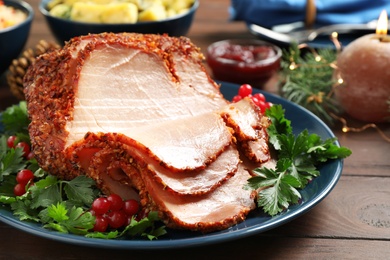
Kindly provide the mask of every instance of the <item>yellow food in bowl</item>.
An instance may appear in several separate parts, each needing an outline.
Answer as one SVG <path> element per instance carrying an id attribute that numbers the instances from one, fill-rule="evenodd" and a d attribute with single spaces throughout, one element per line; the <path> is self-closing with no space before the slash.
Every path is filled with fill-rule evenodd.
<path id="1" fill-rule="evenodd" d="M 89 3 L 76 2 L 71 10 L 70 15 L 70 19 L 73 20 L 83 22 L 106 23 L 134 23 L 137 21 L 137 17 L 138 13 L 137 8 L 134 4 L 130 3 L 116 3 L 104 5 Z"/>
<path id="2" fill-rule="evenodd" d="M 27 15 L 22 11 L 13 7 L 4 5 L 4 4 L 1 0 L 0 3 L 0 30 L 3 29 L 22 23 L 27 17 Z"/>
<path id="3" fill-rule="evenodd" d="M 132 23 L 150 21 L 159 21 L 187 12 L 194 2 L 194 0 L 54 0 L 49 3 L 47 7 L 51 15 L 57 17 L 81 22 L 100 23 Z"/>

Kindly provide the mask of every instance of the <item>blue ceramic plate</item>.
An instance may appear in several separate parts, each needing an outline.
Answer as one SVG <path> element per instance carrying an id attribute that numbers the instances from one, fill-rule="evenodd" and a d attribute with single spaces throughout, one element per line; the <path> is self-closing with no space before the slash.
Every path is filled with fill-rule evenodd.
<path id="1" fill-rule="evenodd" d="M 56 240 L 62 242 L 95 247 L 99 247 L 115 249 L 145 249 L 149 250 L 154 249 L 180 248 L 207 245 L 229 241 L 254 235 L 277 227 L 284 224 L 309 211 L 330 193 L 338 181 L 342 171 L 343 163 L 342 159 L 328 162 L 320 168 L 321 175 L 313 181 L 301 192 L 303 200 L 301 204 L 292 206 L 286 211 L 274 217 L 267 216 L 260 210 L 252 212 L 245 221 L 226 230 L 205 234 L 186 231 L 169 230 L 167 235 L 157 240 L 152 241 L 139 239 L 131 240 L 107 240 L 86 238 L 81 236 L 66 234 L 62 234 L 54 231 L 43 229 L 40 225 L 33 223 L 20 221 L 12 215 L 10 211 L 4 208 L 0 208 L 0 220 L 14 227 L 29 233 L 46 238 Z M 316 133 L 324 139 L 335 137 L 332 131 L 319 119 L 314 115 L 303 108 L 276 96 L 264 93 L 268 101 L 277 104 L 281 104 L 285 109 L 287 118 L 292 121 L 292 126 L 296 134 L 306 129 L 311 133 Z M 221 89 L 226 98 L 231 100 L 238 90 L 238 85 L 227 83 L 222 83 Z"/>

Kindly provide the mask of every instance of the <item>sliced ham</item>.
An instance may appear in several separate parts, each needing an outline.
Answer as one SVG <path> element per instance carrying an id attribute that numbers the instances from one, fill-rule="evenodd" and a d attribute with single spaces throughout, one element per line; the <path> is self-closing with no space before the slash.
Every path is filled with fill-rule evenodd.
<path id="1" fill-rule="evenodd" d="M 167 121 L 150 126 L 134 128 L 120 132 L 136 141 L 149 149 L 148 157 L 152 157 L 156 160 L 163 166 L 173 171 L 193 170 L 202 169 L 215 160 L 232 142 L 232 135 L 229 127 L 228 128 L 219 114 L 212 112 L 176 120 L 172 121 Z"/>
<path id="2" fill-rule="evenodd" d="M 99 182 L 104 183 L 108 181 L 107 176 L 115 182 L 119 182 L 140 190 L 142 185 L 139 180 L 139 176 L 134 173 L 134 170 L 140 171 L 153 177 L 154 181 L 160 183 L 163 188 L 171 192 L 180 195 L 198 195 L 207 193 L 215 189 L 236 173 L 240 161 L 239 154 L 234 144 L 228 146 L 215 161 L 202 170 L 191 170 L 180 172 L 174 172 L 160 165 L 160 163 L 149 156 L 140 146 L 137 150 L 133 145 L 129 145 L 133 140 L 121 134 L 117 135 L 109 134 L 101 135 L 89 134 L 81 145 L 79 142 L 74 148 L 75 157 L 82 162 L 85 171 L 90 176 Z M 106 187 L 107 191 L 113 191 L 120 186 L 114 188 L 109 187 L 115 183 L 111 183 Z M 100 148 L 94 150 L 88 147 L 99 143 Z M 110 146 L 105 146 L 102 140 L 103 138 Z M 127 169 L 126 163 L 132 167 Z M 91 150 L 96 151 L 93 153 L 89 153 Z"/>
<path id="3" fill-rule="evenodd" d="M 153 125 L 149 125 L 124 129 L 120 131 L 112 129 L 102 129 L 100 126 L 100 121 L 96 119 L 96 126 L 84 127 L 84 134 L 75 139 L 71 145 L 78 141 L 83 140 L 86 133 L 120 133 L 128 137 L 128 140 L 122 140 L 135 149 L 142 150 L 145 157 L 150 157 L 157 161 L 161 165 L 173 171 L 196 170 L 202 169 L 212 162 L 233 142 L 232 138 L 231 129 L 227 127 L 225 123 L 219 114 L 213 112 L 200 115 L 174 120 L 174 124 L 170 121 L 157 123 Z M 110 119 L 110 114 L 106 116 Z"/>
<path id="4" fill-rule="evenodd" d="M 26 98 L 31 122 L 29 130 L 35 157 L 43 169 L 64 179 L 71 179 L 82 174 L 92 177 L 105 194 L 118 193 L 124 198 L 136 197 L 144 208 L 158 211 L 163 221 L 170 227 L 208 232 L 225 228 L 244 220 L 249 211 L 254 208 L 254 200 L 252 192 L 243 189 L 251 169 L 269 159 L 265 119 L 250 99 L 245 99 L 236 104 L 231 104 L 223 98 L 218 85 L 210 79 L 202 64 L 203 54 L 186 38 L 174 38 L 163 35 L 147 35 L 131 33 L 115 34 L 105 33 L 78 37 L 71 40 L 61 49 L 40 56 L 26 74 L 24 81 Z M 243 155 L 250 163 L 241 161 Z"/>
<path id="5" fill-rule="evenodd" d="M 239 102 L 231 104 L 222 108 L 221 114 L 225 119 L 226 124 L 234 129 L 234 134 L 238 141 L 239 146 L 241 147 L 246 157 L 258 163 L 264 163 L 270 160 L 270 152 L 268 146 L 268 136 L 266 130 L 270 123 L 267 117 L 263 117 L 259 111 L 259 109 L 249 98 L 245 98 Z"/>
<path id="6" fill-rule="evenodd" d="M 250 177 L 249 173 L 240 166 L 237 173 L 224 184 L 218 188 L 213 192 L 202 196 L 176 196 L 168 192 L 150 178 L 145 179 L 146 190 L 154 199 L 155 205 L 153 209 L 158 210 L 168 226 L 174 228 L 183 228 L 192 230 L 205 232 L 225 229 L 239 222 L 243 221 L 248 213 L 255 208 L 254 197 L 253 191 L 242 188 L 247 183 L 247 179 Z"/>
<path id="7" fill-rule="evenodd" d="M 205 169 L 198 171 L 188 171 L 180 174 L 169 171 L 157 164 L 150 162 L 147 169 L 149 173 L 153 178 L 155 182 L 161 183 L 164 189 L 180 195 L 196 195 L 208 193 L 218 187 L 237 172 L 237 169 L 240 161 L 238 152 L 235 146 L 231 145 L 212 163 Z"/>
<path id="8" fill-rule="evenodd" d="M 258 136 L 255 130 L 261 128 L 261 113 L 259 112 L 259 108 L 255 106 L 253 102 L 248 98 L 244 98 L 239 102 L 230 104 L 227 106 L 222 106 L 221 113 L 226 119 L 227 124 L 233 128 L 236 136 L 240 141 L 256 140 Z"/>

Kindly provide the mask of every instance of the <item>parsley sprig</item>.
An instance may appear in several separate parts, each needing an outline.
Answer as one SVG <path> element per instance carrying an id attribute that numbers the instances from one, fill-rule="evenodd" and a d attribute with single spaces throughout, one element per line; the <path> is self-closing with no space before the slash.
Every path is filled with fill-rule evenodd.
<path id="1" fill-rule="evenodd" d="M 275 105 L 266 111 L 266 115 L 271 119 L 272 123 L 268 129 L 269 141 L 276 152 L 277 156 L 276 166 L 274 169 L 263 167 L 255 169 L 255 176 L 249 179 L 246 187 L 257 190 L 258 194 L 257 205 L 270 215 L 273 216 L 288 208 L 292 204 L 298 203 L 301 198 L 299 190 L 304 188 L 310 180 L 320 175 L 318 168 L 319 165 L 331 159 L 340 159 L 348 157 L 351 153 L 350 149 L 343 147 L 339 147 L 335 142 L 337 138 L 330 138 L 326 140 L 322 140 L 320 136 L 316 134 L 309 134 L 306 129 L 297 135 L 293 134 L 291 122 L 285 118 L 284 111 L 281 105 Z"/>
<path id="2" fill-rule="evenodd" d="M 30 187 L 25 195 L 18 197 L 13 197 L 14 199 L 10 204 L 13 214 L 23 221 L 31 221 L 43 224 L 43 228 L 49 228 L 63 233 L 86 234 L 93 228 L 95 219 L 88 210 L 88 206 L 92 203 L 93 199 L 98 193 L 94 185 L 94 181 L 84 176 L 80 176 L 70 181 L 58 180 L 56 176 L 47 175 Z"/>
<path id="3" fill-rule="evenodd" d="M 45 173 L 45 177 L 40 180 L 30 187 L 25 195 L 17 197 L 2 195 L 0 201 L 4 204 L 9 204 L 14 215 L 23 221 L 31 221 L 41 223 L 44 228 L 51 229 L 63 233 L 68 233 L 82 235 L 93 238 L 98 238 L 111 239 L 125 236 L 134 237 L 139 236 L 146 237 L 151 240 L 165 234 L 165 227 L 155 225 L 159 220 L 156 212 L 150 212 L 148 216 L 138 221 L 133 217 L 130 224 L 121 231 L 115 230 L 103 233 L 91 231 L 95 222 L 95 218 L 89 210 L 90 206 L 95 198 L 101 193 L 96 189 L 94 181 L 86 176 L 79 176 L 69 181 L 61 180 L 54 176 Z"/>
<path id="4" fill-rule="evenodd" d="M 24 160 L 22 156 L 23 152 L 21 148 L 13 149 L 9 149 L 7 145 L 7 139 L 4 135 L 0 137 L 0 182 L 3 181 L 4 177 L 25 168 L 27 164 Z"/>

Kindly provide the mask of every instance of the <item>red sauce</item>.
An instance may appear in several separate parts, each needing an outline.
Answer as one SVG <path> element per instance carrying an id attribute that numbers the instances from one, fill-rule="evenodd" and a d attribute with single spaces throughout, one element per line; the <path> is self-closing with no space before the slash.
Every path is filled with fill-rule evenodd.
<path id="1" fill-rule="evenodd" d="M 225 41 L 217 42 L 209 46 L 207 54 L 207 62 L 211 69 L 215 79 L 240 84 L 248 83 L 255 87 L 261 88 L 266 81 L 280 68 L 281 51 L 280 48 L 269 43 L 257 40 L 227 40 Z"/>

